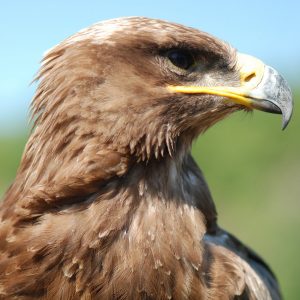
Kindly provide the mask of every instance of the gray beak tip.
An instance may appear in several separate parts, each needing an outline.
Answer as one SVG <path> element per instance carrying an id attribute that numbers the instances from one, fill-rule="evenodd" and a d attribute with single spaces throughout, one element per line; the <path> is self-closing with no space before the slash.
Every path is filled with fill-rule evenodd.
<path id="1" fill-rule="evenodd" d="M 286 107 L 282 109 L 282 130 L 284 130 L 286 128 L 290 121 L 292 116 L 293 109 L 293 105 L 290 106 L 286 108 Z"/>
<path id="2" fill-rule="evenodd" d="M 278 114 L 282 114 L 282 131 L 286 128 L 291 118 L 293 110 L 293 99 L 291 90 L 287 82 L 276 70 L 269 66 L 265 66 L 265 71 L 264 76 L 261 83 L 257 87 L 256 89 L 252 91 L 251 95 L 253 99 L 253 107 L 264 111 L 273 113 Z"/>
<path id="3" fill-rule="evenodd" d="M 285 101 L 281 101 L 279 102 L 281 111 L 282 113 L 282 130 L 284 130 L 286 128 L 290 121 L 292 116 L 293 110 L 293 99 L 292 92 L 286 81 L 284 80 L 285 81 L 282 85 L 281 93 L 279 93 L 280 97 L 280 98 L 285 99 Z"/>
<path id="4" fill-rule="evenodd" d="M 282 123 L 282 131 L 285 130 L 285 129 L 287 126 L 289 122 L 290 121 L 283 120 Z"/>

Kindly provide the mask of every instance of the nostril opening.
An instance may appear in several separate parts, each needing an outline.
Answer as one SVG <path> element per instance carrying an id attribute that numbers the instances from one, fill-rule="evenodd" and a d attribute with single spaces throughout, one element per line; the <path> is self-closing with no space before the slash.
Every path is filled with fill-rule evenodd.
<path id="1" fill-rule="evenodd" d="M 248 75 L 247 75 L 244 80 L 246 82 L 252 81 L 250 80 L 253 79 L 256 75 L 256 73 L 252 73 Z"/>

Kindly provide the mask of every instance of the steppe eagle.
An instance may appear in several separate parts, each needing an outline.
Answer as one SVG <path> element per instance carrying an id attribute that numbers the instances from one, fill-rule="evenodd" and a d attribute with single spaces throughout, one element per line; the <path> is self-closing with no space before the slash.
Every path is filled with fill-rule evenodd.
<path id="1" fill-rule="evenodd" d="M 53 48 L 45 55 L 37 79 L 39 83 L 32 104 L 34 126 L 26 147 L 14 182 L 5 195 L 0 210 L 0 299 L 261 299 L 280 299 L 280 292 L 275 278 L 268 266 L 251 250 L 218 226 L 215 206 L 203 175 L 190 154 L 191 142 L 212 125 L 235 111 L 256 109 L 283 114 L 283 128 L 287 125 L 292 113 L 292 101 L 291 92 L 285 80 L 272 68 L 253 57 L 239 53 L 229 45 L 206 33 L 174 23 L 139 17 L 130 17 L 101 22 L 79 32 Z"/>

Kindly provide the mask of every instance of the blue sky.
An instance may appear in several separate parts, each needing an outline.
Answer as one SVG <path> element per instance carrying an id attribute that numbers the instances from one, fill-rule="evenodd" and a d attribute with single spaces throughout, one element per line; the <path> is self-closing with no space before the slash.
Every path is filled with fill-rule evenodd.
<path id="1" fill-rule="evenodd" d="M 148 1 L 100 1 L 88 0 L 84 1 L 68 0 L 36 1 L 32 0 L 20 1 L 2 1 L 0 15 L 1 28 L 0 67 L 0 133 L 10 133 L 25 127 L 29 103 L 34 91 L 34 85 L 29 85 L 38 69 L 39 61 L 46 50 L 80 29 L 98 21 L 123 16 L 144 16 L 164 19 L 180 23 L 206 31 L 229 42 L 241 51 L 258 57 L 278 70 L 296 85 L 300 74 L 300 1 L 287 0 L 283 1 L 258 0 L 244 1 L 187 1 L 160 1 L 156 0 Z"/>

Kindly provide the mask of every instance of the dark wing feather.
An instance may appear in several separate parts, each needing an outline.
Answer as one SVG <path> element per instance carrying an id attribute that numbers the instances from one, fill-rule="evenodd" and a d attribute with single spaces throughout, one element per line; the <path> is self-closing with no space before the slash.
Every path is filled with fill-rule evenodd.
<path id="1" fill-rule="evenodd" d="M 251 249 L 243 244 L 233 235 L 221 229 L 218 229 L 215 234 L 206 234 L 204 238 L 205 243 L 213 247 L 218 247 L 220 251 L 230 251 L 232 255 L 236 255 L 235 263 L 239 265 L 242 271 L 245 275 L 245 285 L 242 294 L 235 297 L 235 299 L 267 299 L 280 300 L 281 296 L 278 284 L 275 276 L 267 264 Z M 237 258 L 241 258 L 240 263 Z"/>

